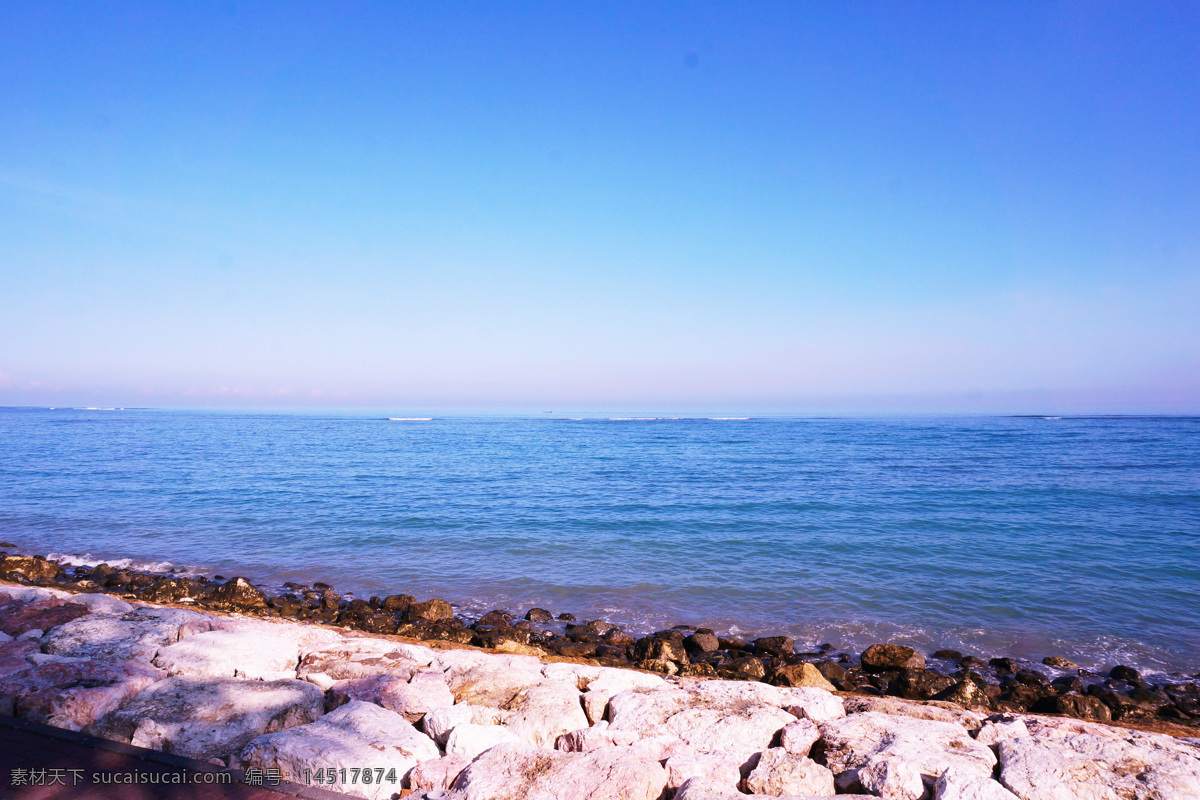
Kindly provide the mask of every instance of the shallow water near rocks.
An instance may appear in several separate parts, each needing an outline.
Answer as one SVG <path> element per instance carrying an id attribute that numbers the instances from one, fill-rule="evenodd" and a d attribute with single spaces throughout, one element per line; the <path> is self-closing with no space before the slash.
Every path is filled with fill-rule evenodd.
<path id="1" fill-rule="evenodd" d="M 827 642 L 856 651 L 875 641 L 902 641 L 927 650 L 949 647 L 980 655 L 1064 656 L 1092 668 L 1127 663 L 1149 671 L 1200 670 L 1200 418 L 1024 418 L 1004 417 L 633 419 L 614 414 L 388 419 L 419 415 L 394 413 L 253 413 L 131 410 L 0 409 L 0 537 L 27 551 L 187 566 L 205 574 L 242 574 L 261 584 L 322 580 L 361 595 L 403 592 L 449 599 L 467 613 L 538 606 L 616 621 L 636 633 L 685 622 L 745 635 L 786 632 L 802 647 Z"/>

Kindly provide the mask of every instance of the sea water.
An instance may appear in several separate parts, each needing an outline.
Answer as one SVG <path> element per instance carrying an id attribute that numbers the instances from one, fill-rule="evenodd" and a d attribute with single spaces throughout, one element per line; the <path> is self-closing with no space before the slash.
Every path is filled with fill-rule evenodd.
<path id="1" fill-rule="evenodd" d="M 829 418 L 584 413 L 519 416 L 458 416 L 380 411 L 276 413 L 0 408 L 0 536 L 27 552 L 66 554 L 84 563 L 130 559 L 162 570 L 172 565 L 209 575 L 244 575 L 264 585 L 323 580 L 358 596 L 404 593 L 448 599 L 467 615 L 501 607 L 521 614 L 532 605 L 617 622 L 635 634 L 686 623 L 744 636 L 787 633 L 803 648 L 827 642 L 852 651 L 878 640 L 1032 659 L 1056 654 L 1096 668 L 1125 662 L 1153 672 L 1200 670 L 1200 418 L 903 417 Z"/>

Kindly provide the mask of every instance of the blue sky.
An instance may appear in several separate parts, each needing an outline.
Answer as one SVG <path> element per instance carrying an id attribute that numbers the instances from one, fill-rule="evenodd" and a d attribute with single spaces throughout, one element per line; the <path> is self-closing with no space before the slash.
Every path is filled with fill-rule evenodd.
<path id="1" fill-rule="evenodd" d="M 1200 5 L 1192 3 L 329 3 L 2 4 L 0 14 L 0 404 L 16 405 L 762 408 L 782 411 L 881 410 L 1200 412 Z"/>

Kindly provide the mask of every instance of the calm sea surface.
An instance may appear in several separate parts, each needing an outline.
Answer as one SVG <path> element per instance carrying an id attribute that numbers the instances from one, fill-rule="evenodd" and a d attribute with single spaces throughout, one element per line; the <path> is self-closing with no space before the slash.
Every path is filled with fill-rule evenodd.
<path id="1" fill-rule="evenodd" d="M 0 537 L 30 552 L 71 554 L 86 560 L 166 562 L 207 574 L 242 574 L 259 583 L 325 580 L 345 592 L 444 597 L 469 614 L 499 607 L 521 612 L 533 605 L 621 622 L 636 633 L 687 622 L 747 635 L 786 631 L 803 644 L 857 648 L 882 640 L 1032 658 L 1056 653 L 1094 667 L 1124 662 L 1153 670 L 1200 670 L 1200 418 L 892 418 L 610 419 L 613 415 L 467 418 L 391 421 L 386 413 L 252 414 L 206 412 L 0 409 Z"/>

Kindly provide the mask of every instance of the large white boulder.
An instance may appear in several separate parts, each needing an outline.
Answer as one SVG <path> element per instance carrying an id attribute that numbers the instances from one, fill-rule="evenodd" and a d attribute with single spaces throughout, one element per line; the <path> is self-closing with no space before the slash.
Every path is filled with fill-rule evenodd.
<path id="1" fill-rule="evenodd" d="M 226 760 L 240 752 L 251 740 L 264 734 L 316 721 L 323 711 L 323 694 L 310 683 L 295 680 L 251 681 L 229 678 L 172 677 L 158 682 L 138 694 L 111 713 L 85 728 L 86 733 L 202 760 L 214 758 Z"/>
<path id="2" fill-rule="evenodd" d="M 987 746 L 975 741 L 960 724 L 888 715 L 877 712 L 863 712 L 828 721 L 820 726 L 825 747 L 825 762 L 835 774 L 851 773 L 846 777 L 854 778 L 859 770 L 878 762 L 903 762 L 919 773 L 924 783 L 930 787 L 942 773 L 951 768 L 958 768 L 964 772 L 991 776 L 997 759 Z M 888 784 L 903 783 L 906 770 L 896 765 L 887 768 L 875 767 L 877 780 L 892 775 Z"/>
<path id="3" fill-rule="evenodd" d="M 445 750 L 447 755 L 460 756 L 472 759 L 498 745 L 508 743 L 520 743 L 520 739 L 515 733 L 503 726 L 466 723 L 454 727 L 446 738 Z"/>
<path id="4" fill-rule="evenodd" d="M 958 770 L 950 769 L 937 779 L 935 786 L 936 791 L 935 800 L 1018 800 L 1017 796 L 1006 789 L 997 781 L 989 777 L 983 777 L 973 773 L 963 773 Z"/>
<path id="5" fill-rule="evenodd" d="M 581 702 L 580 692 L 572 686 L 563 682 L 546 681 L 521 690 L 505 707 L 513 714 L 504 724 L 523 741 L 537 747 L 552 748 L 560 734 L 587 727 L 589 723 Z"/>
<path id="6" fill-rule="evenodd" d="M 700 778 L 726 788 L 730 791 L 736 791 L 741 779 L 740 765 L 735 760 L 720 754 L 699 754 L 697 755 L 678 755 L 670 757 L 663 762 L 668 774 L 668 789 L 676 790 L 692 778 Z"/>
<path id="7" fill-rule="evenodd" d="M 936 721 L 957 723 L 969 730 L 978 730 L 984 723 L 984 717 L 980 714 L 949 702 L 939 701 L 914 701 L 894 697 L 850 696 L 842 699 L 846 714 L 852 714 L 873 711 L 898 716 L 905 716 Z"/>
<path id="8" fill-rule="evenodd" d="M 438 759 L 421 762 L 413 767 L 408 773 L 406 779 L 409 788 L 415 793 L 446 790 L 451 786 L 457 777 L 470 763 L 471 759 L 464 756 L 446 756 Z"/>
<path id="9" fill-rule="evenodd" d="M 498 745 L 479 756 L 460 774 L 454 784 L 466 800 L 499 800 L 513 798 L 525 800 L 659 800 L 667 784 L 667 773 L 659 763 L 634 755 L 628 748 L 604 748 L 585 753 L 564 753 L 518 743 Z"/>
<path id="10" fill-rule="evenodd" d="M 502 708 L 521 692 L 544 681 L 541 662 L 527 656 L 478 654 L 486 660 L 475 663 L 468 659 L 455 658 L 445 669 L 446 679 L 457 702 Z M 447 664 L 440 655 L 437 665 Z M 447 651 L 453 653 L 468 651 Z"/>
<path id="11" fill-rule="evenodd" d="M 443 747 L 448 736 L 455 727 L 466 724 L 487 725 L 499 725 L 508 717 L 509 712 L 483 706 L 461 703 L 450 706 L 434 708 L 424 716 L 421 723 L 423 731 Z"/>
<path id="12" fill-rule="evenodd" d="M 268 679 L 295 678 L 300 646 L 296 638 L 285 633 L 275 633 L 259 630 L 215 630 L 194 635 L 159 650 L 151 662 L 173 676 L 236 677 L 252 679 Z"/>
<path id="13" fill-rule="evenodd" d="M 357 774 L 358 780 L 337 783 L 337 791 L 371 800 L 385 800 L 400 791 L 402 778 L 419 763 L 439 760 L 440 754 L 433 741 L 418 731 L 399 714 L 370 703 L 352 701 L 312 723 L 257 737 L 242 749 L 238 761 L 243 768 L 280 769 L 293 782 L 304 782 L 305 775 L 315 775 L 318 770 L 336 769 L 339 779 L 343 768 L 351 775 Z"/>
<path id="14" fill-rule="evenodd" d="M 774 796 L 795 795 L 831 795 L 835 793 L 834 776 L 829 769 L 804 756 L 791 754 L 782 748 L 769 748 L 761 753 L 756 765 L 744 781 L 745 788 L 751 792 Z"/>
<path id="15" fill-rule="evenodd" d="M 133 663 L 113 664 L 83 659 L 70 659 L 42 656 L 53 660 L 39 662 L 35 653 L 28 653 L 25 657 L 36 665 L 0 680 L 0 697 L 10 698 L 15 715 L 35 721 L 70 730 L 78 730 L 118 708 L 121 704 L 164 677 L 162 671 L 145 664 Z M 14 642 L 4 646 L 5 650 L 19 648 L 27 643 Z"/>
<path id="16" fill-rule="evenodd" d="M 1190 800 L 1200 797 L 1200 756 L 1195 748 L 1166 736 L 1110 728 L 1116 735 L 1079 734 L 1068 736 L 1033 736 L 1001 740 L 998 745 L 1001 767 L 1000 782 L 1022 800 Z"/>
<path id="17" fill-rule="evenodd" d="M 435 670 L 423 670 L 415 673 L 407 681 L 403 676 L 386 673 L 334 682 L 327 691 L 327 705 L 339 706 L 350 701 L 371 702 L 402 715 L 411 723 L 416 723 L 435 708 L 445 708 L 453 705 L 453 699 L 442 672 Z"/>
<path id="18" fill-rule="evenodd" d="M 123 614 L 95 613 L 69 622 L 47 633 L 43 638 L 43 649 L 50 654 L 115 662 L 134 661 L 150 662 L 159 650 L 192 635 L 210 631 L 219 626 L 220 621 L 208 616 L 184 610 L 139 607 Z"/>
<path id="19" fill-rule="evenodd" d="M 807 756 L 816 742 L 820 739 L 821 733 L 819 727 L 809 719 L 797 719 L 796 721 L 788 724 L 780 732 L 780 745 L 786 751 L 796 755 Z"/>
<path id="20" fill-rule="evenodd" d="M 297 673 L 302 678 L 312 674 L 324 674 L 334 681 L 364 678 L 381 674 L 397 675 L 407 679 L 420 670 L 428 667 L 433 663 L 435 652 L 427 647 L 381 639 L 347 637 L 306 647 Z"/>
<path id="21" fill-rule="evenodd" d="M 807 795 L 801 796 L 790 795 L 776 796 L 757 794 L 746 794 L 725 788 L 724 786 L 701 777 L 696 777 L 686 781 L 675 796 L 674 800 L 878 800 L 877 796 L 861 794 L 844 794 L 820 796 Z"/>
<path id="22" fill-rule="evenodd" d="M 622 746 L 630 746 L 639 739 L 636 734 L 628 731 L 612 731 L 608 729 L 608 722 L 601 721 L 594 726 L 565 733 L 557 737 L 555 744 L 555 749 L 565 752 L 585 752 L 603 747 Z"/>

